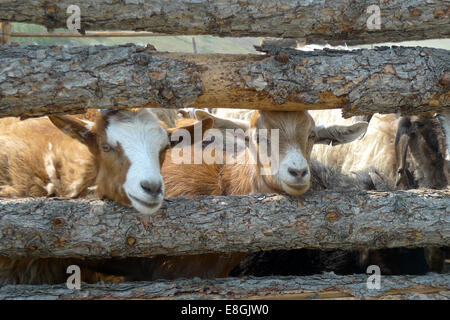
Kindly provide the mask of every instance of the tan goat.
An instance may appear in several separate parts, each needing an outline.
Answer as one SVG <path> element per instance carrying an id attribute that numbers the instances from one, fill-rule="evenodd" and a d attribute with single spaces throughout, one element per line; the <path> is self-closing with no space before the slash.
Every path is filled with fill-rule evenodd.
<path id="1" fill-rule="evenodd" d="M 95 124 L 68 116 L 51 116 L 44 118 L 21 121 L 14 118 L 0 119 L 0 197 L 50 196 L 67 197 L 77 197 L 92 193 L 93 186 L 98 197 L 110 199 L 122 205 L 131 205 L 142 214 L 150 214 L 158 210 L 162 203 L 164 195 L 164 186 L 160 170 L 166 151 L 170 146 L 170 137 L 177 129 L 166 129 L 157 119 L 150 110 L 104 110 L 98 114 Z M 11 283 L 56 283 L 65 281 L 67 265 L 73 264 L 73 260 L 49 259 L 12 259 L 0 256 L 0 284 Z M 212 126 L 212 120 L 204 121 L 203 131 Z M 183 129 L 193 134 L 195 125 L 191 124 Z M 82 272 L 86 276 L 90 276 L 90 272 Z"/>
<path id="2" fill-rule="evenodd" d="M 267 167 L 249 163 L 221 164 L 208 164 L 204 162 L 200 164 L 176 164 L 171 157 L 172 152 L 168 152 L 162 170 L 168 197 L 176 197 L 180 196 L 191 197 L 202 195 L 241 195 L 262 192 L 279 192 L 300 196 L 309 189 L 311 180 L 310 159 L 311 149 L 315 143 L 322 143 L 335 145 L 352 141 L 364 133 L 367 127 L 367 123 L 363 122 L 345 126 L 316 127 L 313 118 L 306 112 L 277 112 L 262 111 L 254 113 L 249 123 L 218 118 L 205 112 L 196 112 L 199 119 L 214 119 L 216 128 L 257 129 L 269 129 L 267 139 L 270 140 L 270 129 L 279 129 L 279 169 L 275 174 L 262 175 L 263 170 L 267 173 Z M 161 256 L 141 263 L 140 270 L 143 274 L 134 278 L 140 280 L 145 279 L 149 280 L 161 278 L 170 279 L 181 277 L 193 277 L 197 276 L 205 278 L 224 277 L 228 275 L 231 269 L 239 263 L 246 253 L 235 253 L 231 254 L 213 254 L 165 257 Z M 262 141 L 257 141 L 255 136 L 251 136 L 249 140 L 256 144 L 258 156 L 262 156 L 260 145 Z M 194 148 L 202 148 L 197 144 Z M 220 148 L 216 152 L 223 152 Z M 250 152 L 246 148 L 243 152 Z"/>

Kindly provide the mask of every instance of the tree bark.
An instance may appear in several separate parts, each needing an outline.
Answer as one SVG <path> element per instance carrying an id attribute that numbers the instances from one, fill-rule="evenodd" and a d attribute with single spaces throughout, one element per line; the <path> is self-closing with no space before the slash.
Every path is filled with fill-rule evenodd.
<path id="1" fill-rule="evenodd" d="M 372 25 L 370 17 L 375 13 L 368 8 L 375 3 L 369 0 L 283 1 L 282 5 L 277 0 L 216 0 L 212 1 L 158 0 L 131 1 L 111 0 L 92 1 L 87 0 L 78 0 L 77 4 L 81 12 L 81 30 L 128 30 L 160 32 L 175 35 L 207 34 L 220 36 L 306 38 L 308 42 L 326 41 L 332 43 L 341 43 L 354 44 L 439 38 L 448 38 L 450 33 L 449 3 L 445 0 L 425 1 L 415 0 L 395 0 L 376 2 L 379 6 L 381 22 L 380 28 L 369 28 L 367 24 Z M 49 29 L 67 27 L 67 20 L 71 14 L 67 13 L 67 8 L 74 3 L 70 0 L 23 1 L 1 1 L 0 6 L 0 21 L 33 23 L 45 26 Z"/>
<path id="2" fill-rule="evenodd" d="M 152 216 L 141 216 L 134 209 L 99 200 L 2 199 L 0 203 L 0 254 L 11 257 L 71 257 L 75 258 L 148 257 L 162 254 L 173 255 L 228 252 L 243 252 L 264 250 L 305 248 L 338 249 L 445 246 L 450 245 L 450 190 L 438 191 L 423 191 L 398 192 L 309 192 L 307 196 L 299 198 L 277 195 L 221 196 L 207 196 L 188 199 L 184 198 L 168 198 L 158 213 Z"/>
<path id="3" fill-rule="evenodd" d="M 8 285 L 0 288 L 0 299 L 38 299 L 43 300 L 66 299 L 165 299 L 306 299 L 444 299 L 450 299 L 450 274 L 430 274 L 423 276 L 381 276 L 380 290 L 367 289 L 367 282 L 369 275 L 360 275 L 338 276 L 330 272 L 318 275 L 301 277 L 226 278 L 210 280 L 192 279 L 180 279 L 168 281 L 109 283 L 91 285 L 82 283 L 81 290 L 67 289 L 66 285 Z M 177 315 L 181 314 L 181 309 L 170 311 Z"/>
<path id="4" fill-rule="evenodd" d="M 200 108 L 241 108 L 288 111 L 310 109 L 343 108 L 345 116 L 370 114 L 376 112 L 401 112 L 406 114 L 450 109 L 450 70 L 448 65 L 450 51 L 440 49 L 418 48 L 379 48 L 372 50 L 341 51 L 329 50 L 305 52 L 292 49 L 267 46 L 263 47 L 270 55 L 177 54 L 156 52 L 151 49 L 129 45 L 108 47 L 100 46 L 82 47 L 0 46 L 0 116 L 38 116 L 51 113 L 81 113 L 87 108 L 157 107 L 175 108 L 189 106 Z"/>
<path id="5" fill-rule="evenodd" d="M 201 92 L 201 81 L 193 77 L 195 66 L 187 62 L 151 54 L 152 48 L 137 47 L 133 45 L 124 45 L 109 47 L 102 46 L 82 47 L 5 46 L 0 48 L 0 116 L 19 116 L 43 115 L 47 113 L 80 112 L 90 107 L 101 108 L 113 106 L 121 108 L 146 105 L 182 107 L 193 102 Z"/>

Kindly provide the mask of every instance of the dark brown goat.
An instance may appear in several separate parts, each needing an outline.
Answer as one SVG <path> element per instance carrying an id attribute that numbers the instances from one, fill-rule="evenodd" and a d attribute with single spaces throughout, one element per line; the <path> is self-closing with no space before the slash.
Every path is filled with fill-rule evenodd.
<path id="1" fill-rule="evenodd" d="M 446 147 L 445 134 L 443 131 L 438 118 L 430 115 L 419 115 L 421 116 L 402 117 L 399 122 L 395 142 L 395 148 L 398 166 L 396 185 L 398 189 L 425 188 L 440 189 L 445 188 L 448 184 L 449 179 L 447 162 L 445 158 L 446 152 Z"/>

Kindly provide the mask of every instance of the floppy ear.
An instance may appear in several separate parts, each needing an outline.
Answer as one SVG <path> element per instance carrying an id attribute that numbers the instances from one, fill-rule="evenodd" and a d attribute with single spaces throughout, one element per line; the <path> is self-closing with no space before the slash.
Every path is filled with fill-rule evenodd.
<path id="1" fill-rule="evenodd" d="M 91 152 L 95 153 L 98 152 L 98 148 L 96 136 L 95 132 L 93 131 L 94 127 L 94 123 L 90 121 L 83 121 L 69 116 L 57 115 L 59 116 L 54 115 L 48 116 L 49 120 L 58 128 L 63 132 L 69 136 L 77 140 L 87 146 Z"/>
<path id="2" fill-rule="evenodd" d="M 366 133 L 368 126 L 368 122 L 357 122 L 347 126 L 340 125 L 336 125 L 328 127 L 320 126 L 315 128 L 315 132 L 317 137 L 315 143 L 322 144 L 330 144 L 334 146 L 351 142 L 355 140 Z"/>
<path id="3" fill-rule="evenodd" d="M 203 136 L 205 132 L 213 127 L 214 122 L 211 118 L 208 118 L 201 120 L 191 124 L 175 128 L 171 128 L 167 129 L 172 146 L 176 145 L 179 141 L 172 141 L 171 136 L 172 134 L 176 134 L 178 130 L 184 130 L 188 131 L 191 138 L 191 144 L 194 144 L 195 136 L 195 131 L 202 129 L 201 130 L 201 139 L 203 139 Z"/>
<path id="4" fill-rule="evenodd" d="M 200 120 L 207 119 L 212 119 L 214 122 L 214 128 L 221 129 L 242 129 L 245 131 L 250 128 L 249 127 L 249 122 L 244 120 L 235 119 L 223 118 L 218 117 L 207 112 L 199 109 L 200 110 L 195 110 L 195 115 L 196 119 Z"/>

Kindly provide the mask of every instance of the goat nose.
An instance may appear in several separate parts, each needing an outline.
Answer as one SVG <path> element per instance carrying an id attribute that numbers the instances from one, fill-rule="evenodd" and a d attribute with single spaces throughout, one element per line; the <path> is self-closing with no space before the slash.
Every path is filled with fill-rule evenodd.
<path id="1" fill-rule="evenodd" d="M 309 169 L 307 168 L 300 169 L 288 168 L 288 171 L 290 175 L 298 179 L 302 179 L 306 177 L 308 175 L 309 171 Z"/>
<path id="2" fill-rule="evenodd" d="M 159 182 L 151 182 L 147 180 L 142 180 L 140 183 L 141 186 L 144 191 L 149 194 L 154 195 L 162 193 L 162 184 L 159 180 Z"/>

